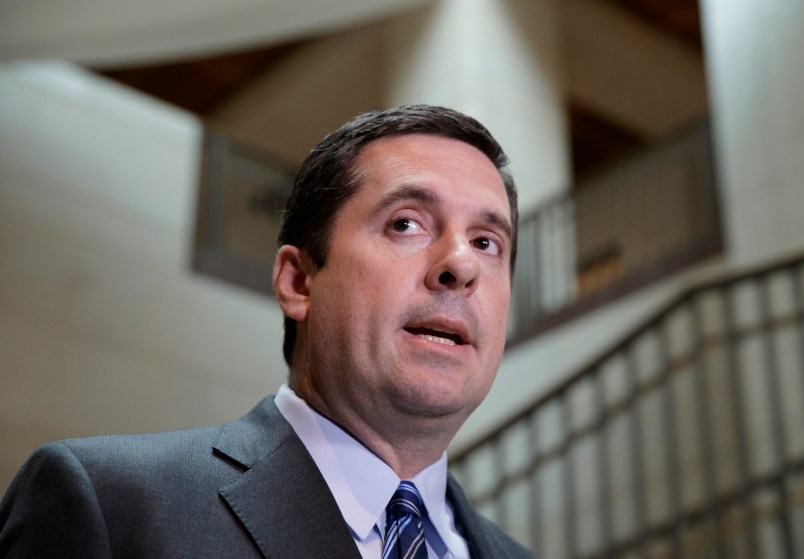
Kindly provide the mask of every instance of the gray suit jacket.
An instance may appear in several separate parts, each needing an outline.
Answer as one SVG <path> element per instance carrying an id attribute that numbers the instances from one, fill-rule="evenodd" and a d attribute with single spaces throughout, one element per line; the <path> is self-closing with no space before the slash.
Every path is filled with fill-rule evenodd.
<path id="1" fill-rule="evenodd" d="M 264 557 L 270 559 L 344 558 L 360 559 L 360 555 L 334 499 L 308 452 L 269 396 L 244 417 L 222 426 L 152 434 L 96 437 L 49 443 L 39 448 L 20 470 L 0 505 L 0 557 L 173 557 Z M 473 510 L 456 481 L 450 477 L 447 493 L 475 559 L 530 558 L 534 556 Z"/>

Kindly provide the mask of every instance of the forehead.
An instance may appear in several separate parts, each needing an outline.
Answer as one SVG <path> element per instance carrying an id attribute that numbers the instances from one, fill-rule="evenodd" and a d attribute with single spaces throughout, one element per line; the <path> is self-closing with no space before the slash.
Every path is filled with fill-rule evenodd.
<path id="1" fill-rule="evenodd" d="M 429 134 L 408 134 L 377 139 L 364 146 L 355 161 L 354 173 L 359 185 L 354 197 L 366 201 L 371 198 L 385 195 L 388 191 L 409 186 L 418 186 L 438 190 L 442 197 L 471 200 L 491 206 L 510 220 L 511 215 L 508 197 L 499 171 L 488 157 L 474 146 L 452 138 Z"/>

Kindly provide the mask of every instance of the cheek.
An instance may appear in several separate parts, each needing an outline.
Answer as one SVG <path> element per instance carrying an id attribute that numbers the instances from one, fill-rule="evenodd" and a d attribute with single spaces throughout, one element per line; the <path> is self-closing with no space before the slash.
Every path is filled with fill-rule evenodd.
<path id="1" fill-rule="evenodd" d="M 498 325 L 507 325 L 511 293 L 510 284 L 506 281 L 505 283 L 501 282 L 497 282 L 497 286 L 489 294 L 489 300 L 493 302 L 490 305 L 490 311 L 494 316 L 494 322 Z"/>
<path id="2" fill-rule="evenodd" d="M 508 315 L 510 300 L 510 291 L 506 289 L 502 289 L 495 292 L 496 296 L 491 296 L 488 300 L 487 312 L 486 316 L 488 327 L 487 334 L 493 337 L 495 347 L 497 348 L 497 352 L 501 356 L 505 346 L 508 323 Z"/>
<path id="3" fill-rule="evenodd" d="M 372 269 L 358 259 L 343 259 L 341 264 L 326 271 L 326 276 L 322 276 L 323 281 L 317 282 L 311 295 L 313 301 L 311 312 L 313 319 L 318 322 L 317 328 L 323 326 L 329 330 L 325 335 L 342 343 L 363 335 L 358 331 L 366 326 L 373 305 L 382 298 L 384 287 L 372 273 Z"/>

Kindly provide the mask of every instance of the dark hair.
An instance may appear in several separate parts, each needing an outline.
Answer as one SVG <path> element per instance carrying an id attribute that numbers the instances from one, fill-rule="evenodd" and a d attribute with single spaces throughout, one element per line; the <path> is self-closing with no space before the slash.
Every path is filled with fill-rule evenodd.
<path id="1" fill-rule="evenodd" d="M 474 119 L 452 109 L 427 105 L 409 105 L 394 108 L 372 111 L 358 116 L 323 138 L 311 151 L 297 172 L 292 190 L 287 202 L 278 239 L 279 246 L 291 245 L 304 249 L 319 269 L 325 265 L 331 229 L 338 211 L 357 190 L 360 181 L 355 168 L 356 159 L 365 145 L 380 138 L 420 133 L 440 136 L 462 141 L 478 149 L 490 159 L 501 175 L 510 205 L 513 231 L 511 258 L 511 274 L 513 278 L 517 241 L 517 195 L 513 178 L 507 169 L 508 159 L 501 147 L 484 126 Z M 286 361 L 291 366 L 296 337 L 296 321 L 285 316 L 285 333 L 283 352 Z"/>

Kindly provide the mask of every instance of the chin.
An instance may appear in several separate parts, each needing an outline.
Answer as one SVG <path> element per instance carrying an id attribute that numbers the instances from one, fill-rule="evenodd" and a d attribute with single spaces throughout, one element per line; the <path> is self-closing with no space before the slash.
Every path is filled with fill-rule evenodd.
<path id="1" fill-rule="evenodd" d="M 452 387 L 448 390 L 439 390 L 433 387 L 418 386 L 404 397 L 405 407 L 409 411 L 422 416 L 437 417 L 441 418 L 451 416 L 466 418 L 479 404 L 483 399 L 468 399 L 466 393 Z"/>

